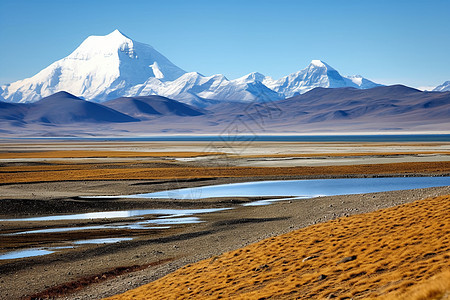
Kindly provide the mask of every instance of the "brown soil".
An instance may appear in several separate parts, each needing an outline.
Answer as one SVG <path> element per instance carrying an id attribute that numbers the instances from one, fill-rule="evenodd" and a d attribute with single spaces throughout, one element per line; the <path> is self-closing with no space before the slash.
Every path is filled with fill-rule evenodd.
<path id="1" fill-rule="evenodd" d="M 271 298 L 278 299 L 317 298 L 358 299 L 406 292 L 411 287 L 449 268 L 450 256 L 450 196 L 441 196 L 378 211 L 334 220 L 329 222 L 315 225 L 273 238 L 187 266 L 152 283 L 108 299 L 209 299 L 227 298 L 264 299 Z"/>
<path id="2" fill-rule="evenodd" d="M 42 299 L 49 299 L 62 296 L 68 294 L 73 293 L 78 290 L 80 290 L 89 285 L 99 283 L 116 277 L 125 274 L 142 270 L 172 261 L 173 259 L 169 258 L 158 261 L 141 265 L 126 266 L 122 267 L 117 267 L 111 270 L 102 273 L 97 275 L 93 275 L 76 280 L 53 287 L 41 292 L 28 296 L 22 298 L 23 300 Z"/>

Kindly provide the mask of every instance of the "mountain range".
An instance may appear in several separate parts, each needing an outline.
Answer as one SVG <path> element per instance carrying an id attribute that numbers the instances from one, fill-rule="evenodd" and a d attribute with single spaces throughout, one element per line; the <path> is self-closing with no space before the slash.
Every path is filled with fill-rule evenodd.
<path id="1" fill-rule="evenodd" d="M 425 92 L 400 85 L 375 87 L 370 89 L 342 88 L 316 88 L 303 94 L 282 100 L 261 102 L 221 102 L 201 108 L 160 96 L 122 97 L 100 103 L 86 101 L 66 92 L 59 92 L 32 103 L 14 103 L 0 102 L 0 133 L 2 137 L 71 136 L 144 136 L 158 134 L 222 134 L 226 135 L 275 133 L 286 134 L 295 134 L 321 132 L 333 133 L 364 132 L 435 132 L 449 131 L 450 126 L 450 92 Z"/>
<path id="2" fill-rule="evenodd" d="M 304 69 L 276 80 L 262 74 L 254 72 L 237 79 L 229 80 L 223 75 L 204 76 L 196 72 L 187 72 L 177 66 L 151 46 L 131 39 L 117 30 L 106 36 L 91 36 L 84 40 L 78 48 L 66 57 L 55 62 L 32 77 L 17 81 L 0 87 L 0 100 L 15 103 L 24 103 L 33 102 L 61 91 L 65 91 L 84 99 L 100 103 L 120 97 L 132 97 L 154 95 L 163 96 L 183 102 L 201 107 L 223 101 L 275 101 L 302 94 L 316 87 L 334 88 L 343 87 L 352 87 L 360 89 L 372 88 L 380 85 L 358 75 L 344 77 L 336 70 L 321 60 L 314 60 Z"/>
<path id="3" fill-rule="evenodd" d="M 32 77 L 9 84 L 0 87 L 0 135 L 17 137 L 54 136 L 117 136 L 165 134 L 204 134 L 274 133 L 291 134 L 322 132 L 447 132 L 450 128 L 450 82 L 445 82 L 430 93 L 400 85 L 382 86 L 360 76 L 343 76 L 331 66 L 321 60 L 314 60 L 304 69 L 276 80 L 256 72 L 231 80 L 222 75 L 205 76 L 196 72 L 187 72 L 175 65 L 151 46 L 134 41 L 117 30 L 105 36 L 90 36 L 70 55 L 52 64 Z"/>

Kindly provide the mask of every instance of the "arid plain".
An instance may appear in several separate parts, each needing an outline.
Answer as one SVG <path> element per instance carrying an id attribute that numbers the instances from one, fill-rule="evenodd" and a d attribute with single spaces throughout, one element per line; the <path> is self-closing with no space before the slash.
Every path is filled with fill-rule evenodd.
<path id="1" fill-rule="evenodd" d="M 98 299 L 115 295 L 154 281 L 151 285 L 117 298 L 157 298 L 156 290 L 173 298 L 182 297 L 197 299 L 201 297 L 248 298 L 345 297 L 362 298 L 395 295 L 421 285 L 434 276 L 445 276 L 449 263 L 448 232 L 448 198 L 450 187 L 443 187 L 353 195 L 320 197 L 300 200 L 283 200 L 265 206 L 245 206 L 241 205 L 264 198 L 239 197 L 171 200 L 159 199 L 124 198 L 119 196 L 190 187 L 227 183 L 268 180 L 414 176 L 450 176 L 450 142 L 357 143 L 245 142 L 187 142 L 49 141 L 3 140 L 0 147 L 0 255 L 25 249 L 47 249 L 53 252 L 46 255 L 0 260 L 0 298 L 5 299 L 57 297 L 71 299 Z M 149 220 L 149 216 L 121 216 L 111 219 L 70 219 L 19 222 L 12 219 L 57 215 L 153 209 L 213 209 L 228 208 L 199 215 L 201 222 L 169 225 L 165 228 L 136 228 L 129 225 L 135 222 Z M 81 240 L 123 238 L 121 243 L 75 243 Z M 340 259 L 354 256 L 359 258 L 344 264 L 336 264 Z M 304 258 L 318 256 L 304 262 Z M 118 196 L 114 198 L 97 196 Z"/>

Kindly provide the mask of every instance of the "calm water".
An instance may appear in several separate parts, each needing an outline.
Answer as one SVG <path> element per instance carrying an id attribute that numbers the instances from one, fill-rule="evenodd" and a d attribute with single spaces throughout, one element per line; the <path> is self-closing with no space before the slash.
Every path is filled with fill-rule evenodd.
<path id="1" fill-rule="evenodd" d="M 450 134 L 426 134 L 382 135 L 294 135 L 258 135 L 260 134 L 247 135 L 223 134 L 221 135 L 182 135 L 160 136 L 136 137 L 100 137 L 80 138 L 76 137 L 72 138 L 23 138 L 17 138 L 15 139 L 40 140 L 57 140 L 104 141 L 224 141 L 228 142 L 251 141 L 269 141 L 292 142 L 428 142 L 446 142 L 450 141 Z"/>
<path id="2" fill-rule="evenodd" d="M 394 177 L 392 178 L 367 178 L 333 179 L 299 180 L 271 181 L 264 181 L 240 183 L 217 185 L 193 188 L 188 188 L 151 193 L 119 196 L 123 198 L 142 198 L 185 199 L 195 199 L 215 197 L 233 197 L 284 196 L 301 197 L 305 198 L 321 196 L 327 196 L 368 193 L 434 187 L 450 185 L 450 177 Z"/>
<path id="3" fill-rule="evenodd" d="M 23 218 L 15 219 L 0 219 L 0 221 L 44 221 L 67 220 L 79 220 L 102 219 L 124 218 L 133 217 L 138 217 L 148 215 L 160 215 L 160 219 L 182 216 L 189 216 L 191 215 L 209 213 L 219 211 L 226 209 L 227 208 L 215 208 L 211 209 L 152 209 L 136 210 L 114 211 L 99 212 L 79 214 L 61 215 L 55 215 L 40 217 Z"/>
<path id="4" fill-rule="evenodd" d="M 74 246 L 62 246 L 60 247 L 33 248 L 32 248 L 15 251 L 8 252 L 0 255 L 0 260 L 6 260 L 23 258 L 30 257 L 41 256 L 50 254 L 54 253 L 59 250 L 70 249 L 74 248 Z M 132 238 L 105 238 L 101 239 L 97 239 L 81 240 L 73 242 L 74 245 L 97 244 L 107 244 L 116 243 L 124 241 L 129 241 L 134 239 Z"/>
<path id="5" fill-rule="evenodd" d="M 0 254 L 0 260 L 16 259 L 20 258 L 29 257 L 39 256 L 51 254 L 57 251 L 57 250 L 73 248 L 74 247 L 67 246 L 69 247 L 60 247 L 38 248 L 32 248 L 9 252 L 2 254 Z"/>
<path id="6" fill-rule="evenodd" d="M 132 238 L 101 238 L 99 239 L 95 239 L 81 240 L 73 242 L 73 244 L 77 245 L 94 244 L 109 244 L 116 243 L 124 241 L 130 241 L 134 239 Z"/>

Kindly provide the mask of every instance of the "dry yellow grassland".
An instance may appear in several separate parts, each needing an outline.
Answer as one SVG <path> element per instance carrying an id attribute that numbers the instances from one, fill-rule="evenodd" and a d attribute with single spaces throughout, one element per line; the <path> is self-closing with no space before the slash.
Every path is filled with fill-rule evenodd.
<path id="1" fill-rule="evenodd" d="M 149 152 L 127 151 L 109 151 L 87 150 L 54 150 L 50 151 L 40 151 L 18 152 L 4 152 L 0 153 L 0 159 L 34 158 L 109 158 L 116 157 L 114 158 L 145 157 L 194 157 L 212 155 L 219 155 L 224 153 L 214 152 Z"/>
<path id="2" fill-rule="evenodd" d="M 407 295 L 417 299 L 441 299 L 450 292 L 446 279 L 450 278 L 448 272 L 450 265 L 450 196 L 440 196 L 374 212 L 337 219 L 329 222 L 315 225 L 276 237 L 267 239 L 240 249 L 187 266 L 158 280 L 138 288 L 108 299 L 251 299 L 324 299 L 328 298 L 345 299 L 359 299 L 383 297 L 383 299 L 405 299 L 403 295 Z M 429 279 L 436 275 L 441 276 L 437 281 Z M 434 294 L 442 298 L 431 298 Z"/>
<path id="3" fill-rule="evenodd" d="M 253 177 L 276 176 L 336 176 L 366 174 L 366 175 L 381 174 L 432 174 L 441 175 L 450 173 L 450 162 L 421 162 L 353 165 L 309 167 L 305 166 L 293 167 L 243 167 L 237 166 L 233 167 L 186 167 L 168 162 L 163 166 L 158 162 L 147 161 L 138 164 L 116 163 L 66 164 L 53 164 L 45 166 L 26 166 L 0 167 L 0 183 L 21 183 L 78 180 L 121 180 L 125 179 L 134 180 L 200 178 L 227 177 Z"/>

